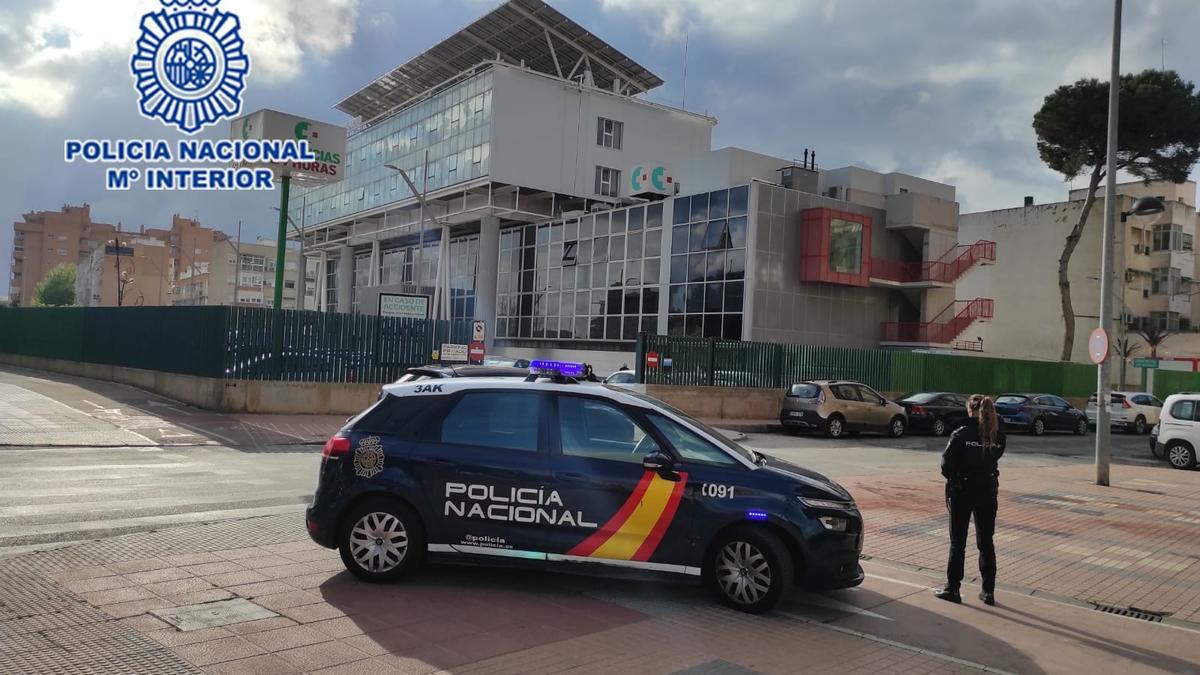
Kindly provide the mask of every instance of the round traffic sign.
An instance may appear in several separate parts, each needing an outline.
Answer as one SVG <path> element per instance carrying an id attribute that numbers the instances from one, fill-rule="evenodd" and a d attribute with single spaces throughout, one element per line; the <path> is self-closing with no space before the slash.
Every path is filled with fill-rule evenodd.
<path id="1" fill-rule="evenodd" d="M 1106 331 L 1102 328 L 1096 328 L 1091 334 L 1088 342 L 1089 348 L 1089 357 L 1093 363 L 1099 364 L 1105 361 L 1108 357 L 1110 348 L 1109 339 Z"/>

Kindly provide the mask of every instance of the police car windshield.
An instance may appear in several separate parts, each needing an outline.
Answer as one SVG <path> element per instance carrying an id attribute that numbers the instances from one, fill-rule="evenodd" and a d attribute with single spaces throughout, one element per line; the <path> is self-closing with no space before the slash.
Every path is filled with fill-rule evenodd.
<path id="1" fill-rule="evenodd" d="M 732 452 L 746 460 L 758 464 L 759 456 L 754 452 L 729 439 L 725 435 L 683 412 L 662 401 L 625 388 L 614 387 L 610 385 L 602 385 L 608 388 L 625 395 L 629 395 L 642 401 L 655 408 L 668 411 L 686 421 L 694 427 L 704 432 L 721 447 Z"/>

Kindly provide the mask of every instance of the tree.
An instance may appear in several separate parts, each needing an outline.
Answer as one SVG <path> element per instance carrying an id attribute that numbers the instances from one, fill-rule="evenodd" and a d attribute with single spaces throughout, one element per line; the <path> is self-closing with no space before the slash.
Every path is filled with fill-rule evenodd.
<path id="1" fill-rule="evenodd" d="M 1176 331 L 1156 326 L 1150 326 L 1137 330 L 1136 332 L 1150 349 L 1150 358 L 1157 359 L 1158 355 L 1157 350 L 1167 339 L 1176 334 Z"/>
<path id="2" fill-rule="evenodd" d="M 1121 358 L 1120 381 L 1119 388 L 1124 391 L 1126 384 L 1126 365 L 1129 359 L 1141 351 L 1142 345 L 1134 343 L 1129 336 L 1124 334 L 1112 342 L 1112 351 Z"/>
<path id="3" fill-rule="evenodd" d="M 34 306 L 69 306 L 75 304 L 76 267 L 65 263 L 54 267 L 50 272 L 36 287 L 33 302 Z"/>
<path id="4" fill-rule="evenodd" d="M 1200 157 L 1200 98 L 1191 82 L 1183 81 L 1175 71 L 1147 71 L 1120 77 L 1119 103 L 1120 109 L 1116 171 L 1124 171 L 1145 181 L 1164 180 L 1180 183 L 1187 179 L 1191 169 Z M 1100 184 L 1105 175 L 1109 84 L 1095 79 L 1082 79 L 1073 84 L 1061 86 L 1045 98 L 1042 108 L 1035 114 L 1033 122 L 1039 155 L 1048 167 L 1070 179 L 1088 174 L 1088 186 L 1082 210 L 1067 238 L 1059 260 L 1058 280 L 1065 329 L 1060 360 L 1071 360 L 1075 331 L 1075 315 L 1071 297 L 1068 272 L 1070 261 L 1088 220 Z"/>

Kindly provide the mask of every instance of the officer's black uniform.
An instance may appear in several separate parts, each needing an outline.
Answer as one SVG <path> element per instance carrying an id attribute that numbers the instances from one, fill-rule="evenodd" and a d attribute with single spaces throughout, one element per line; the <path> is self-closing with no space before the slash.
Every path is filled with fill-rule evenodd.
<path id="1" fill-rule="evenodd" d="M 950 548 L 946 590 L 957 593 L 964 574 L 965 547 L 970 518 L 974 515 L 977 546 L 979 550 L 979 564 L 984 594 L 994 593 L 996 573 L 996 559 L 993 536 L 997 511 L 998 461 L 1005 449 L 1005 435 L 998 432 L 996 445 L 985 447 L 977 424 L 973 421 L 953 434 L 943 455 L 940 473 L 946 478 L 946 498 L 950 519 Z"/>

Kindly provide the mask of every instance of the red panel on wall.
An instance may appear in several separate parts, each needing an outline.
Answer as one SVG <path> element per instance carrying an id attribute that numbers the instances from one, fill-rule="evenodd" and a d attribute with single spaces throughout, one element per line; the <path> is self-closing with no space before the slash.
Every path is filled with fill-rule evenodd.
<path id="1" fill-rule="evenodd" d="M 814 208 L 804 210 L 801 215 L 801 281 L 865 287 L 869 286 L 872 218 L 864 215 L 827 208 Z M 834 220 L 845 221 L 861 225 L 861 236 L 855 253 L 853 245 L 853 235 L 844 234 L 838 238 L 836 261 L 831 259 L 831 253 L 835 247 L 833 229 Z"/>

